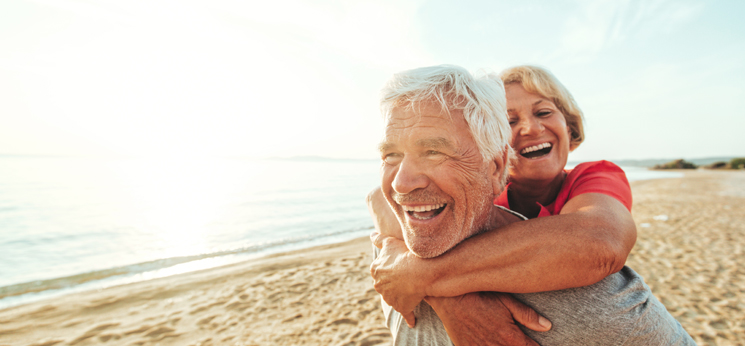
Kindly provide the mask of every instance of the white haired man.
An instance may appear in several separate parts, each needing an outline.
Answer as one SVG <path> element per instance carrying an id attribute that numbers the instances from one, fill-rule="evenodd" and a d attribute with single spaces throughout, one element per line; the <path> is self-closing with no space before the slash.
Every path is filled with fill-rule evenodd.
<path id="1" fill-rule="evenodd" d="M 383 162 L 381 191 L 400 223 L 406 247 L 414 254 L 427 258 L 439 256 L 473 235 L 525 218 L 492 203 L 504 187 L 509 150 L 510 129 L 507 122 L 504 90 L 498 78 L 490 76 L 475 80 L 465 69 L 453 66 L 436 66 L 408 71 L 395 75 L 383 91 L 382 107 L 386 121 L 385 137 L 379 148 Z M 521 332 L 543 345 L 586 344 L 609 345 L 625 341 L 629 344 L 669 344 L 694 345 L 693 341 L 640 280 L 628 280 L 618 273 L 596 284 L 584 287 L 541 293 L 520 294 L 515 296 L 528 305 L 550 312 L 554 328 L 548 329 L 543 320 L 507 295 L 495 293 L 478 293 L 452 298 L 427 298 L 414 311 L 418 321 L 413 329 L 404 326 L 404 318 L 384 303 L 384 311 L 396 345 L 452 345 L 451 337 L 458 343 L 485 344 L 536 344 Z M 587 329 L 578 317 L 607 321 L 607 328 Z M 473 311 L 467 320 L 449 318 L 450 311 L 455 308 Z M 518 333 L 513 318 L 534 330 L 524 328 Z M 509 340 L 494 340 L 506 336 Z"/>

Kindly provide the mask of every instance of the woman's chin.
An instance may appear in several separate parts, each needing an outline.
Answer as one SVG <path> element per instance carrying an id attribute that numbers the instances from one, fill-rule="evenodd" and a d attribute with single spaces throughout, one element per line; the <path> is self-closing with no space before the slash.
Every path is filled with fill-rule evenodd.
<path id="1" fill-rule="evenodd" d="M 563 171 L 563 170 L 567 162 L 558 162 L 558 160 L 554 160 L 534 159 L 525 159 L 521 158 L 516 165 L 516 169 L 510 170 L 510 180 L 513 181 L 527 180 L 531 181 L 552 180 Z"/>

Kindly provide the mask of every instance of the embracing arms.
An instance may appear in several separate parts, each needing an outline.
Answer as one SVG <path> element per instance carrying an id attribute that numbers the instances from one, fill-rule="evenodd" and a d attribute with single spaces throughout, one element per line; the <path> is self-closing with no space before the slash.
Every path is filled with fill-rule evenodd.
<path id="1" fill-rule="evenodd" d="M 425 296 L 456 296 L 471 292 L 492 291 L 519 293 L 539 292 L 591 285 L 620 270 L 636 240 L 636 228 L 630 213 L 620 202 L 609 196 L 597 193 L 584 193 L 569 200 L 558 215 L 518 222 L 469 238 L 445 254 L 431 259 L 422 259 L 405 250 L 405 246 L 393 247 L 387 252 L 386 247 L 370 269 L 379 292 L 385 297 L 389 296 L 404 300 L 420 300 Z M 400 238 L 400 227 L 379 188 L 368 195 L 368 205 L 375 215 L 382 234 L 372 236 L 374 243 L 380 248 L 386 240 L 394 244 L 397 240 L 388 237 Z"/>
<path id="2" fill-rule="evenodd" d="M 453 296 L 475 291 L 495 291 L 517 293 L 531 293 L 591 285 L 622 269 L 636 239 L 636 228 L 630 213 L 620 202 L 606 195 L 595 193 L 587 193 L 575 197 L 567 203 L 558 215 L 511 223 L 495 231 L 487 232 L 467 240 L 455 247 L 451 252 L 432 261 L 428 266 L 433 274 L 431 285 L 425 293 L 436 296 Z"/>
<path id="3" fill-rule="evenodd" d="M 427 297 L 426 301 L 434 310 L 442 322 L 451 340 L 456 345 L 481 345 L 490 346 L 512 345 L 539 346 L 536 342 L 522 332 L 518 326 L 518 323 L 535 331 L 548 331 L 551 327 L 551 323 L 532 309 L 508 294 L 495 292 L 477 292 L 454 297 Z M 384 200 L 379 213 L 373 211 L 373 206 L 382 200 L 373 201 L 375 194 L 371 193 L 368 197 L 367 202 L 377 230 L 387 232 L 390 236 L 373 236 L 373 242 L 379 247 L 383 247 L 377 257 L 384 256 L 385 251 L 402 252 L 408 251 L 403 241 L 400 227 L 393 213 Z M 412 311 L 419 302 L 418 300 L 407 312 L 401 314 L 410 327 L 414 327 L 416 319 Z M 391 242 L 384 247 L 380 242 Z"/>

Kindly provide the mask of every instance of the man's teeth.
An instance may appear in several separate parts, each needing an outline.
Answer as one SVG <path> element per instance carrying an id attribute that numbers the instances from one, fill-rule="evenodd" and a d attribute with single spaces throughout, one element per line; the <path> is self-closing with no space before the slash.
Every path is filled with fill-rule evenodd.
<path id="1" fill-rule="evenodd" d="M 525 154 L 553 146 L 549 143 L 542 143 L 540 144 L 525 148 L 521 151 L 521 154 Z"/>
<path id="2" fill-rule="evenodd" d="M 439 209 L 445 206 L 445 204 L 438 204 L 434 205 L 430 205 L 412 206 L 403 206 L 404 211 L 409 212 L 411 211 L 416 212 L 424 212 Z"/>

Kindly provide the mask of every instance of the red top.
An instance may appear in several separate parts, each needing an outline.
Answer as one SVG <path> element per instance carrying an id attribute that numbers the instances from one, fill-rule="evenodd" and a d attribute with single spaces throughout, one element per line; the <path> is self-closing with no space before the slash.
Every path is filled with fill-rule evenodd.
<path id="1" fill-rule="evenodd" d="M 537 203 L 541 207 L 538 217 L 550 216 L 558 214 L 567 202 L 572 198 L 584 193 L 601 193 L 612 197 L 620 201 L 631 212 L 632 198 L 630 186 L 623 170 L 612 162 L 605 161 L 583 162 L 570 170 L 565 170 L 567 175 L 557 196 L 554 202 L 546 206 Z M 495 204 L 505 207 L 509 209 L 508 192 L 510 184 L 508 184 L 503 191 L 495 200 Z"/>

